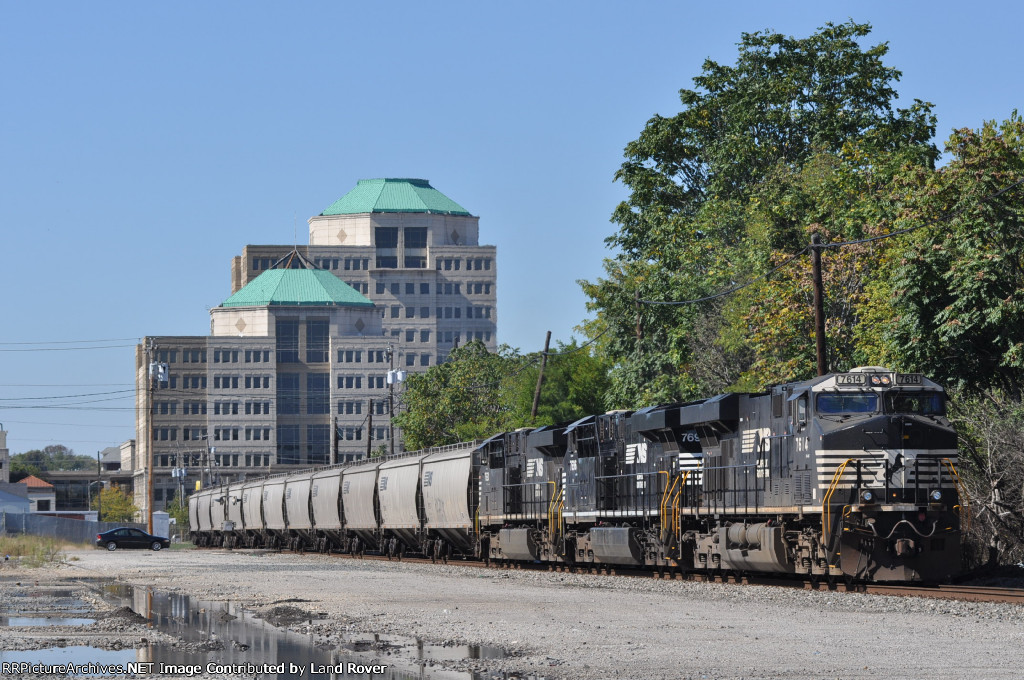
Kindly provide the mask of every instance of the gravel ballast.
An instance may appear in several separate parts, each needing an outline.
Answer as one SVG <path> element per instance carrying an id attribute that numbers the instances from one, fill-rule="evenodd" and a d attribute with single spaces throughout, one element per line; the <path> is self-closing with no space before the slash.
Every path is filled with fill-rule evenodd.
<path id="1" fill-rule="evenodd" d="M 281 620 L 288 628 L 313 635 L 318 645 L 342 647 L 352 632 L 415 636 L 437 644 L 473 644 L 503 647 L 509 658 L 485 663 L 488 670 L 554 678 L 930 678 L 1020 678 L 1020 650 L 1024 641 L 1024 607 L 752 586 L 712 584 L 521 570 L 516 571 L 248 551 L 85 551 L 72 553 L 74 560 L 56 569 L 0 570 L 0 576 L 50 577 L 101 576 L 212 600 L 230 600 L 261 615 L 280 615 L 282 602 L 316 615 L 304 621 L 297 615 Z"/>

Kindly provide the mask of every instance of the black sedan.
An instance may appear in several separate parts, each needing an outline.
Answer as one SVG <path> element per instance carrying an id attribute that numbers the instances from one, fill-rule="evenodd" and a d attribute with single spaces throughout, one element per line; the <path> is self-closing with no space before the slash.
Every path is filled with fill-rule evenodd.
<path id="1" fill-rule="evenodd" d="M 156 551 L 170 547 L 170 540 L 165 537 L 154 536 L 135 528 L 118 528 L 96 535 L 96 546 L 112 551 L 121 548 L 129 549 L 133 548 L 144 549 L 148 548 Z"/>

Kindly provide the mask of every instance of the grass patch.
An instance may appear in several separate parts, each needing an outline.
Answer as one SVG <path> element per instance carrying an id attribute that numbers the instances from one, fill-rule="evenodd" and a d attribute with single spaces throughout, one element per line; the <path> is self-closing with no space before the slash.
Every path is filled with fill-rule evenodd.
<path id="1" fill-rule="evenodd" d="M 52 564 L 60 564 L 66 561 L 65 550 L 68 544 L 55 538 L 27 535 L 21 535 L 7 536 L 0 536 L 0 554 L 9 558 L 20 566 L 36 568 Z"/>
<path id="2" fill-rule="evenodd" d="M 170 550 L 190 550 L 195 548 L 194 544 L 190 542 L 182 542 L 178 543 L 172 542 L 171 545 Z"/>

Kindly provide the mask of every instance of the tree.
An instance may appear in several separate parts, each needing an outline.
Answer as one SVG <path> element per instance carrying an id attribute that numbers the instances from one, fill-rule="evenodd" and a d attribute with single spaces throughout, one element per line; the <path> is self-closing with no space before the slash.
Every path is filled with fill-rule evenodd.
<path id="1" fill-rule="evenodd" d="M 24 477 L 30 474 L 35 475 L 54 470 L 82 470 L 95 469 L 98 461 L 88 456 L 76 455 L 71 449 L 63 445 L 50 445 L 41 450 L 33 450 L 11 456 L 11 473 L 22 473 Z"/>
<path id="2" fill-rule="evenodd" d="M 968 516 L 962 524 L 966 532 L 967 552 L 971 567 L 997 563 L 1012 564 L 1024 561 L 1024 403 L 997 390 L 986 396 L 968 395 L 952 400 L 951 418 L 960 435 L 960 475 L 965 496 L 961 500 Z"/>
<path id="3" fill-rule="evenodd" d="M 569 344 L 559 342 L 546 363 L 536 419 L 530 417 L 540 365 L 538 360 L 531 363 L 521 372 L 516 390 L 515 421 L 527 425 L 553 424 L 577 419 L 585 415 L 600 413 L 606 410 L 604 399 L 609 386 L 608 367 L 605 362 L 572 340 Z"/>
<path id="4" fill-rule="evenodd" d="M 91 509 L 97 510 L 101 509 L 100 521 L 113 522 L 132 522 L 140 511 L 134 504 L 132 497 L 118 486 L 113 485 L 103 489 L 98 496 L 92 499 Z"/>
<path id="5" fill-rule="evenodd" d="M 496 433 L 518 428 L 562 422 L 605 410 L 604 399 L 608 384 L 607 364 L 572 341 L 569 345 L 559 343 L 546 365 L 537 418 L 530 417 L 540 361 L 540 353 L 524 356 L 506 346 L 491 354 L 480 342 L 473 342 L 452 351 L 448 361 L 420 374 L 408 376 L 403 399 L 404 411 L 395 417 L 395 424 L 403 430 L 407 448 L 414 449 L 486 438 Z"/>
<path id="6" fill-rule="evenodd" d="M 935 131 L 930 105 L 917 101 L 907 109 L 893 109 L 899 71 L 884 65 L 886 44 L 864 49 L 857 41 L 870 33 L 870 25 L 850 23 L 828 24 L 806 39 L 799 39 L 768 32 L 743 34 L 735 67 L 706 60 L 692 90 L 680 90 L 683 111 L 672 117 L 653 116 L 637 140 L 626 146 L 626 159 L 615 178 L 629 186 L 631 196 L 614 211 L 620 231 L 606 241 L 620 253 L 605 262 L 607 278 L 582 284 L 597 318 L 583 326 L 591 338 L 605 332 L 600 345 L 613 364 L 611 400 L 621 407 L 702 396 L 736 383 L 756 359 L 756 351 L 737 333 L 744 310 L 720 299 L 679 307 L 644 305 L 643 300 L 687 300 L 705 297 L 768 272 L 778 261 L 779 253 L 793 253 L 806 246 L 809 225 L 814 224 L 815 204 L 799 186 L 809 180 L 804 168 L 813 160 L 827 167 L 829 156 L 854 165 L 858 159 L 880 158 L 931 167 L 938 152 L 929 141 Z"/>
<path id="7" fill-rule="evenodd" d="M 179 534 L 183 537 L 187 537 L 189 529 L 189 508 L 187 495 L 179 496 L 178 491 L 167 503 L 166 510 L 170 518 L 174 520 Z"/>
<path id="8" fill-rule="evenodd" d="M 495 353 L 490 353 L 480 341 L 473 341 L 451 351 L 447 361 L 421 374 L 410 375 L 406 382 L 402 401 L 405 411 L 394 416 L 394 424 L 402 429 L 407 448 L 414 449 L 451 444 L 485 437 L 511 427 L 514 422 L 513 399 L 516 378 L 522 370 L 525 360 L 510 348 L 503 346 Z"/>
<path id="9" fill-rule="evenodd" d="M 906 236 L 897 257 L 892 258 L 891 276 L 879 282 L 872 295 L 879 306 L 890 311 L 880 315 L 877 340 L 890 364 L 903 369 L 923 372 L 945 385 L 976 393 L 998 388 L 1017 401 L 1024 395 L 1024 202 L 1024 186 L 1018 185 L 1003 193 L 998 193 L 1024 179 L 1024 120 L 1016 113 L 1001 123 L 987 122 L 978 130 L 955 130 L 945 147 L 953 157 L 947 166 L 929 175 L 919 190 L 905 201 L 902 218 L 909 225 L 929 225 Z"/>

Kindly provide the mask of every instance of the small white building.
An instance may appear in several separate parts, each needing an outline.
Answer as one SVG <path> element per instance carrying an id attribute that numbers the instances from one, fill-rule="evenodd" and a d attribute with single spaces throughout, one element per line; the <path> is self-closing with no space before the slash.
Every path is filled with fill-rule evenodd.
<path id="1" fill-rule="evenodd" d="M 56 510 L 56 490 L 53 485 L 33 475 L 31 475 L 17 482 L 27 487 L 27 497 L 30 504 L 29 512 L 52 512 Z"/>

